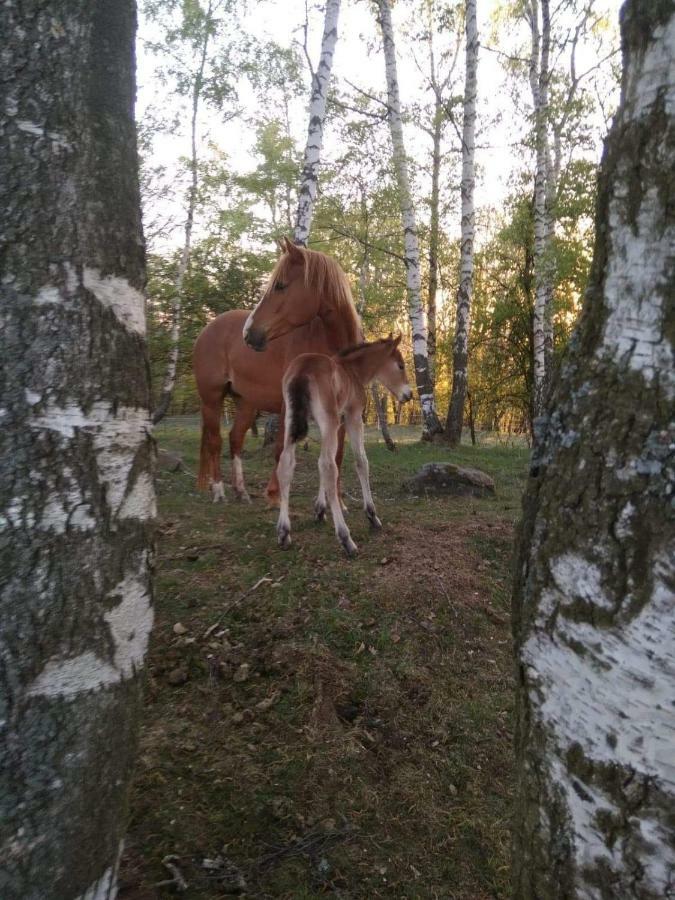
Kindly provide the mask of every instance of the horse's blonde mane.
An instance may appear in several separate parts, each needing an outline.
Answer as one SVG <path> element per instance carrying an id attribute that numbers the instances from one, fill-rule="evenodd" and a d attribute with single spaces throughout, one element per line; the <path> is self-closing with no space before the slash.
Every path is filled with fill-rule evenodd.
<path id="1" fill-rule="evenodd" d="M 298 246 L 297 250 L 301 252 L 304 258 L 305 285 L 311 290 L 316 292 L 323 300 L 334 308 L 346 327 L 348 344 L 360 342 L 363 336 L 361 325 L 356 309 L 347 277 L 336 260 L 322 252 Z M 268 289 L 278 280 L 284 280 L 292 262 L 290 255 L 285 251 L 278 260 L 269 278 Z"/>

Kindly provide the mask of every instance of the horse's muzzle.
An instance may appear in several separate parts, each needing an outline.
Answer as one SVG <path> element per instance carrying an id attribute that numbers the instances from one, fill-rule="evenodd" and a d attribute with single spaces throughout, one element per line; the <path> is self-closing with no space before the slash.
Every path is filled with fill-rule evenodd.
<path id="1" fill-rule="evenodd" d="M 245 343 L 252 349 L 256 351 L 261 351 L 265 349 L 267 342 L 266 332 L 252 325 L 247 331 L 244 336 Z"/>
<path id="2" fill-rule="evenodd" d="M 412 391 L 409 387 L 404 390 L 400 398 L 400 402 L 405 403 L 410 401 L 413 396 Z"/>

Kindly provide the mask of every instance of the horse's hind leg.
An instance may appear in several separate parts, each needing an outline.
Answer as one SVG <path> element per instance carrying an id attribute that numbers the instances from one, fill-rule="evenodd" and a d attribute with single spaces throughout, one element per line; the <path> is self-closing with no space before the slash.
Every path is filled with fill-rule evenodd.
<path id="1" fill-rule="evenodd" d="M 222 411 L 222 394 L 215 394 L 206 401 L 202 400 L 201 410 L 202 420 L 202 428 L 199 469 L 197 486 L 201 489 L 210 488 L 214 502 L 225 499 L 223 487 L 221 464 L 222 440 L 220 422 Z"/>
<path id="2" fill-rule="evenodd" d="M 280 488 L 277 471 L 279 462 L 284 448 L 285 420 L 285 406 L 282 402 L 282 407 L 279 416 L 279 422 L 275 445 L 275 465 L 266 488 L 266 497 L 269 506 L 274 507 L 279 505 L 280 501 Z"/>
<path id="3" fill-rule="evenodd" d="M 245 436 L 256 414 L 256 408 L 244 402 L 239 402 L 236 408 L 233 425 L 229 435 L 229 439 L 232 473 L 232 484 L 235 494 L 238 499 L 250 502 L 250 498 L 245 486 L 241 457 Z"/>

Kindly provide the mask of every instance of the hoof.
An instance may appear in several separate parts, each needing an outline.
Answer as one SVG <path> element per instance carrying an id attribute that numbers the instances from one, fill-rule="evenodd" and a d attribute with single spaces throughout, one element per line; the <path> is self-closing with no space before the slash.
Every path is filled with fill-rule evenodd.
<path id="1" fill-rule="evenodd" d="M 237 501 L 249 504 L 253 503 L 252 502 L 250 496 L 247 491 L 238 491 L 240 492 L 235 492 L 235 496 Z"/>
<path id="2" fill-rule="evenodd" d="M 346 554 L 349 558 L 353 558 L 357 556 L 358 552 L 358 547 L 351 538 L 349 534 L 344 535 L 340 535 L 339 539 Z"/>
<path id="3" fill-rule="evenodd" d="M 211 489 L 212 499 L 214 503 L 225 501 L 225 497 L 224 488 L 222 481 L 220 482 L 215 482 L 211 484 Z"/>
<path id="4" fill-rule="evenodd" d="M 382 524 L 377 515 L 374 508 L 366 509 L 366 515 L 372 528 L 376 530 L 382 529 Z"/>
<path id="5" fill-rule="evenodd" d="M 288 550 L 291 546 L 292 541 L 291 540 L 290 531 L 287 527 L 277 528 L 277 533 L 278 543 L 279 547 L 283 550 Z"/>
<path id="6" fill-rule="evenodd" d="M 314 505 L 315 519 L 318 522 L 324 522 L 326 515 L 326 506 L 316 501 Z"/>

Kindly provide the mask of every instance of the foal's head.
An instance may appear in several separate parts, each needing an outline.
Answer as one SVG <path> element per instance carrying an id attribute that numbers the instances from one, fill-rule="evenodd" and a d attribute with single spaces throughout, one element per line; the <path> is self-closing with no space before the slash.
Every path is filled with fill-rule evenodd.
<path id="1" fill-rule="evenodd" d="M 376 374 L 377 379 L 401 402 L 406 402 L 412 399 L 412 391 L 407 378 L 403 356 L 398 348 L 401 341 L 401 335 L 395 338 L 391 335 L 381 341 L 384 350 L 382 362 Z"/>
<path id="2" fill-rule="evenodd" d="M 261 299 L 246 321 L 243 334 L 245 342 L 254 350 L 265 350 L 266 343 L 306 324 L 317 316 L 321 316 L 327 328 L 340 337 L 337 346 L 353 343 L 360 339 L 361 329 L 347 278 L 337 262 L 326 254 L 297 246 L 285 237 L 282 245 L 283 251 L 271 275 Z"/>
<path id="3" fill-rule="evenodd" d="M 408 383 L 403 356 L 398 348 L 401 340 L 401 336 L 394 338 L 391 334 L 389 337 L 368 343 L 362 343 L 341 352 L 339 356 L 342 361 L 350 366 L 364 383 L 375 378 L 381 382 L 400 402 L 408 402 L 412 397 L 412 391 Z"/>

